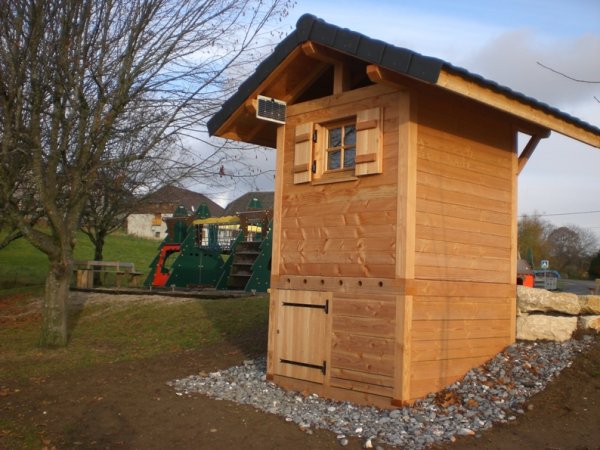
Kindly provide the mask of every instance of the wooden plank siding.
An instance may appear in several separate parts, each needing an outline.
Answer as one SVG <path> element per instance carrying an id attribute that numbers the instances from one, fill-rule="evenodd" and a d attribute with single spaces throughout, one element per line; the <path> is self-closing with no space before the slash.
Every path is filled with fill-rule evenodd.
<path id="1" fill-rule="evenodd" d="M 509 124 L 499 122 L 494 114 L 477 107 L 466 105 L 461 99 L 433 98 L 426 97 L 420 101 L 436 101 L 437 108 L 420 108 L 417 144 L 417 165 L 415 278 L 422 279 L 512 283 L 511 238 L 513 231 L 513 184 L 514 132 Z"/>
<path id="2" fill-rule="evenodd" d="M 275 226 L 279 234 L 272 287 L 275 297 L 284 289 L 296 293 L 304 301 L 332 294 L 327 324 L 316 328 L 319 341 L 323 340 L 323 349 L 316 351 L 317 340 L 300 335 L 301 323 L 311 314 L 285 317 L 280 304 L 270 318 L 293 329 L 294 339 L 304 339 L 310 351 L 289 340 L 284 342 L 270 323 L 270 354 L 269 377 L 284 386 L 310 390 L 326 396 L 372 403 L 382 406 L 399 406 L 440 389 L 462 377 L 471 368 L 481 364 L 513 341 L 514 290 L 515 175 L 514 128 L 496 114 L 446 94 L 432 94 L 426 90 L 392 92 L 378 85 L 289 106 L 278 156 L 280 203 Z M 296 126 L 309 122 L 321 133 L 320 123 L 356 116 L 357 111 L 381 107 L 382 138 L 382 174 L 344 177 L 343 181 L 320 183 L 321 169 L 317 169 L 310 183 L 294 184 Z M 326 374 L 279 365 L 276 357 L 286 352 L 301 359 L 316 354 L 327 362 Z M 317 153 L 317 165 L 325 162 Z"/>
<path id="3" fill-rule="evenodd" d="M 280 223 L 281 239 L 278 273 L 282 276 L 295 275 L 334 277 L 344 276 L 388 278 L 393 279 L 396 263 L 396 236 L 398 125 L 397 93 L 390 93 L 390 89 L 377 86 L 372 86 L 331 97 L 290 106 L 286 120 L 283 157 L 282 206 Z M 316 124 L 355 115 L 361 110 L 367 110 L 372 108 L 382 108 L 382 118 L 383 152 L 382 157 L 383 173 L 325 184 L 311 183 L 293 184 L 295 128 L 308 120 Z M 317 164 L 324 164 L 324 158 L 317 158 Z"/>
<path id="4" fill-rule="evenodd" d="M 484 362 L 511 343 L 511 332 L 514 297 L 513 254 L 514 212 L 514 132 L 506 122 L 501 123 L 494 114 L 456 99 L 436 98 L 436 108 L 420 108 L 417 144 L 417 178 L 416 182 L 414 280 L 405 289 L 413 298 L 412 309 L 410 359 L 410 398 L 415 399 L 440 389 L 459 379 L 470 369 Z M 426 96 L 421 101 L 435 100 Z"/>
<path id="5" fill-rule="evenodd" d="M 332 308 L 331 367 L 330 384 L 335 387 L 392 397 L 394 368 L 396 295 L 362 295 L 338 293 L 334 295 Z"/>

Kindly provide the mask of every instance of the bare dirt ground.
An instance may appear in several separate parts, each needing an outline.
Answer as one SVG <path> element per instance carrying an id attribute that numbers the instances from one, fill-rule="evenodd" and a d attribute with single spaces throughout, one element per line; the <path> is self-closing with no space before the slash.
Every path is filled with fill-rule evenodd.
<path id="1" fill-rule="evenodd" d="M 245 359 L 257 356 L 247 349 L 266 348 L 266 329 L 257 333 L 201 350 L 184 352 L 140 361 L 107 365 L 20 383 L 0 379 L 0 420 L 10 418 L 24 425 L 37 427 L 42 438 L 40 447 L 63 449 L 288 449 L 342 449 L 333 433 L 318 429 L 311 436 L 280 417 L 260 412 L 251 407 L 224 401 L 217 401 L 201 396 L 179 397 L 165 382 L 200 372 L 210 372 L 241 363 Z M 513 423 L 496 427 L 477 438 L 461 438 L 454 444 L 438 447 L 445 449 L 600 449 L 600 345 L 596 344 L 593 349 L 582 356 L 544 391 L 532 399 L 530 410 Z M 360 449 L 363 443 L 357 439 L 351 439 L 347 449 Z M 0 432 L 0 449 L 7 449 Z"/>

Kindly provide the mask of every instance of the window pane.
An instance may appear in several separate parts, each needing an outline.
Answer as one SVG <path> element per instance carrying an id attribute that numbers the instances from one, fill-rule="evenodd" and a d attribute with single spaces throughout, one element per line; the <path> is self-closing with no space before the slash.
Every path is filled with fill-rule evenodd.
<path id="1" fill-rule="evenodd" d="M 354 146 L 356 142 L 356 135 L 355 126 L 353 125 L 347 125 L 345 128 L 344 145 L 347 146 Z"/>
<path id="2" fill-rule="evenodd" d="M 354 167 L 355 165 L 355 147 L 350 147 L 345 149 L 344 156 L 344 168 Z"/>
<path id="3" fill-rule="evenodd" d="M 341 145 L 341 128 L 331 128 L 333 129 L 329 129 L 329 141 L 328 146 L 329 148 L 336 147 L 340 147 Z"/>
<path id="4" fill-rule="evenodd" d="M 328 152 L 328 159 L 327 168 L 328 170 L 332 170 L 339 169 L 341 166 L 341 152 L 342 151 L 338 150 L 336 151 Z"/>

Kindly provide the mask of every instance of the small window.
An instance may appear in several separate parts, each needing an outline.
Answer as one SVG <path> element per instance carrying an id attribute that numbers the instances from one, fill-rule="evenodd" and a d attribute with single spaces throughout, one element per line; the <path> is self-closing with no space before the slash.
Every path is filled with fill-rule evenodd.
<path id="1" fill-rule="evenodd" d="M 152 222 L 152 226 L 160 226 L 162 223 L 162 217 L 160 213 L 155 213 Z"/>
<path id="2" fill-rule="evenodd" d="M 326 128 L 327 136 L 327 143 L 325 151 L 326 159 L 326 171 L 342 170 L 354 168 L 355 164 L 356 150 L 356 129 L 355 120 L 342 123 L 337 123 Z"/>

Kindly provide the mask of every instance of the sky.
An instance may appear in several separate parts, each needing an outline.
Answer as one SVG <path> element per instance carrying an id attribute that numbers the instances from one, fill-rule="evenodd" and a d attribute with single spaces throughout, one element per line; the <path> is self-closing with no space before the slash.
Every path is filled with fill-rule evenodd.
<path id="1" fill-rule="evenodd" d="M 583 120 L 600 127 L 600 0 L 504 0 L 500 1 L 434 0 L 404 1 L 381 0 L 374 2 L 351 0 L 300 0 L 280 27 L 291 32 L 301 14 L 310 13 L 332 24 L 429 56 L 436 57 L 535 98 Z M 519 214 L 541 214 L 556 226 L 574 224 L 591 230 L 600 238 L 600 150 L 553 132 L 549 138 L 541 141 L 519 178 Z M 578 83 L 543 68 L 538 62 L 575 78 L 596 83 Z M 272 177 L 265 177 L 260 186 L 260 190 L 273 190 Z M 223 203 L 243 193 L 243 187 L 218 200 Z M 263 163 L 274 166 L 274 154 L 268 154 Z"/>

